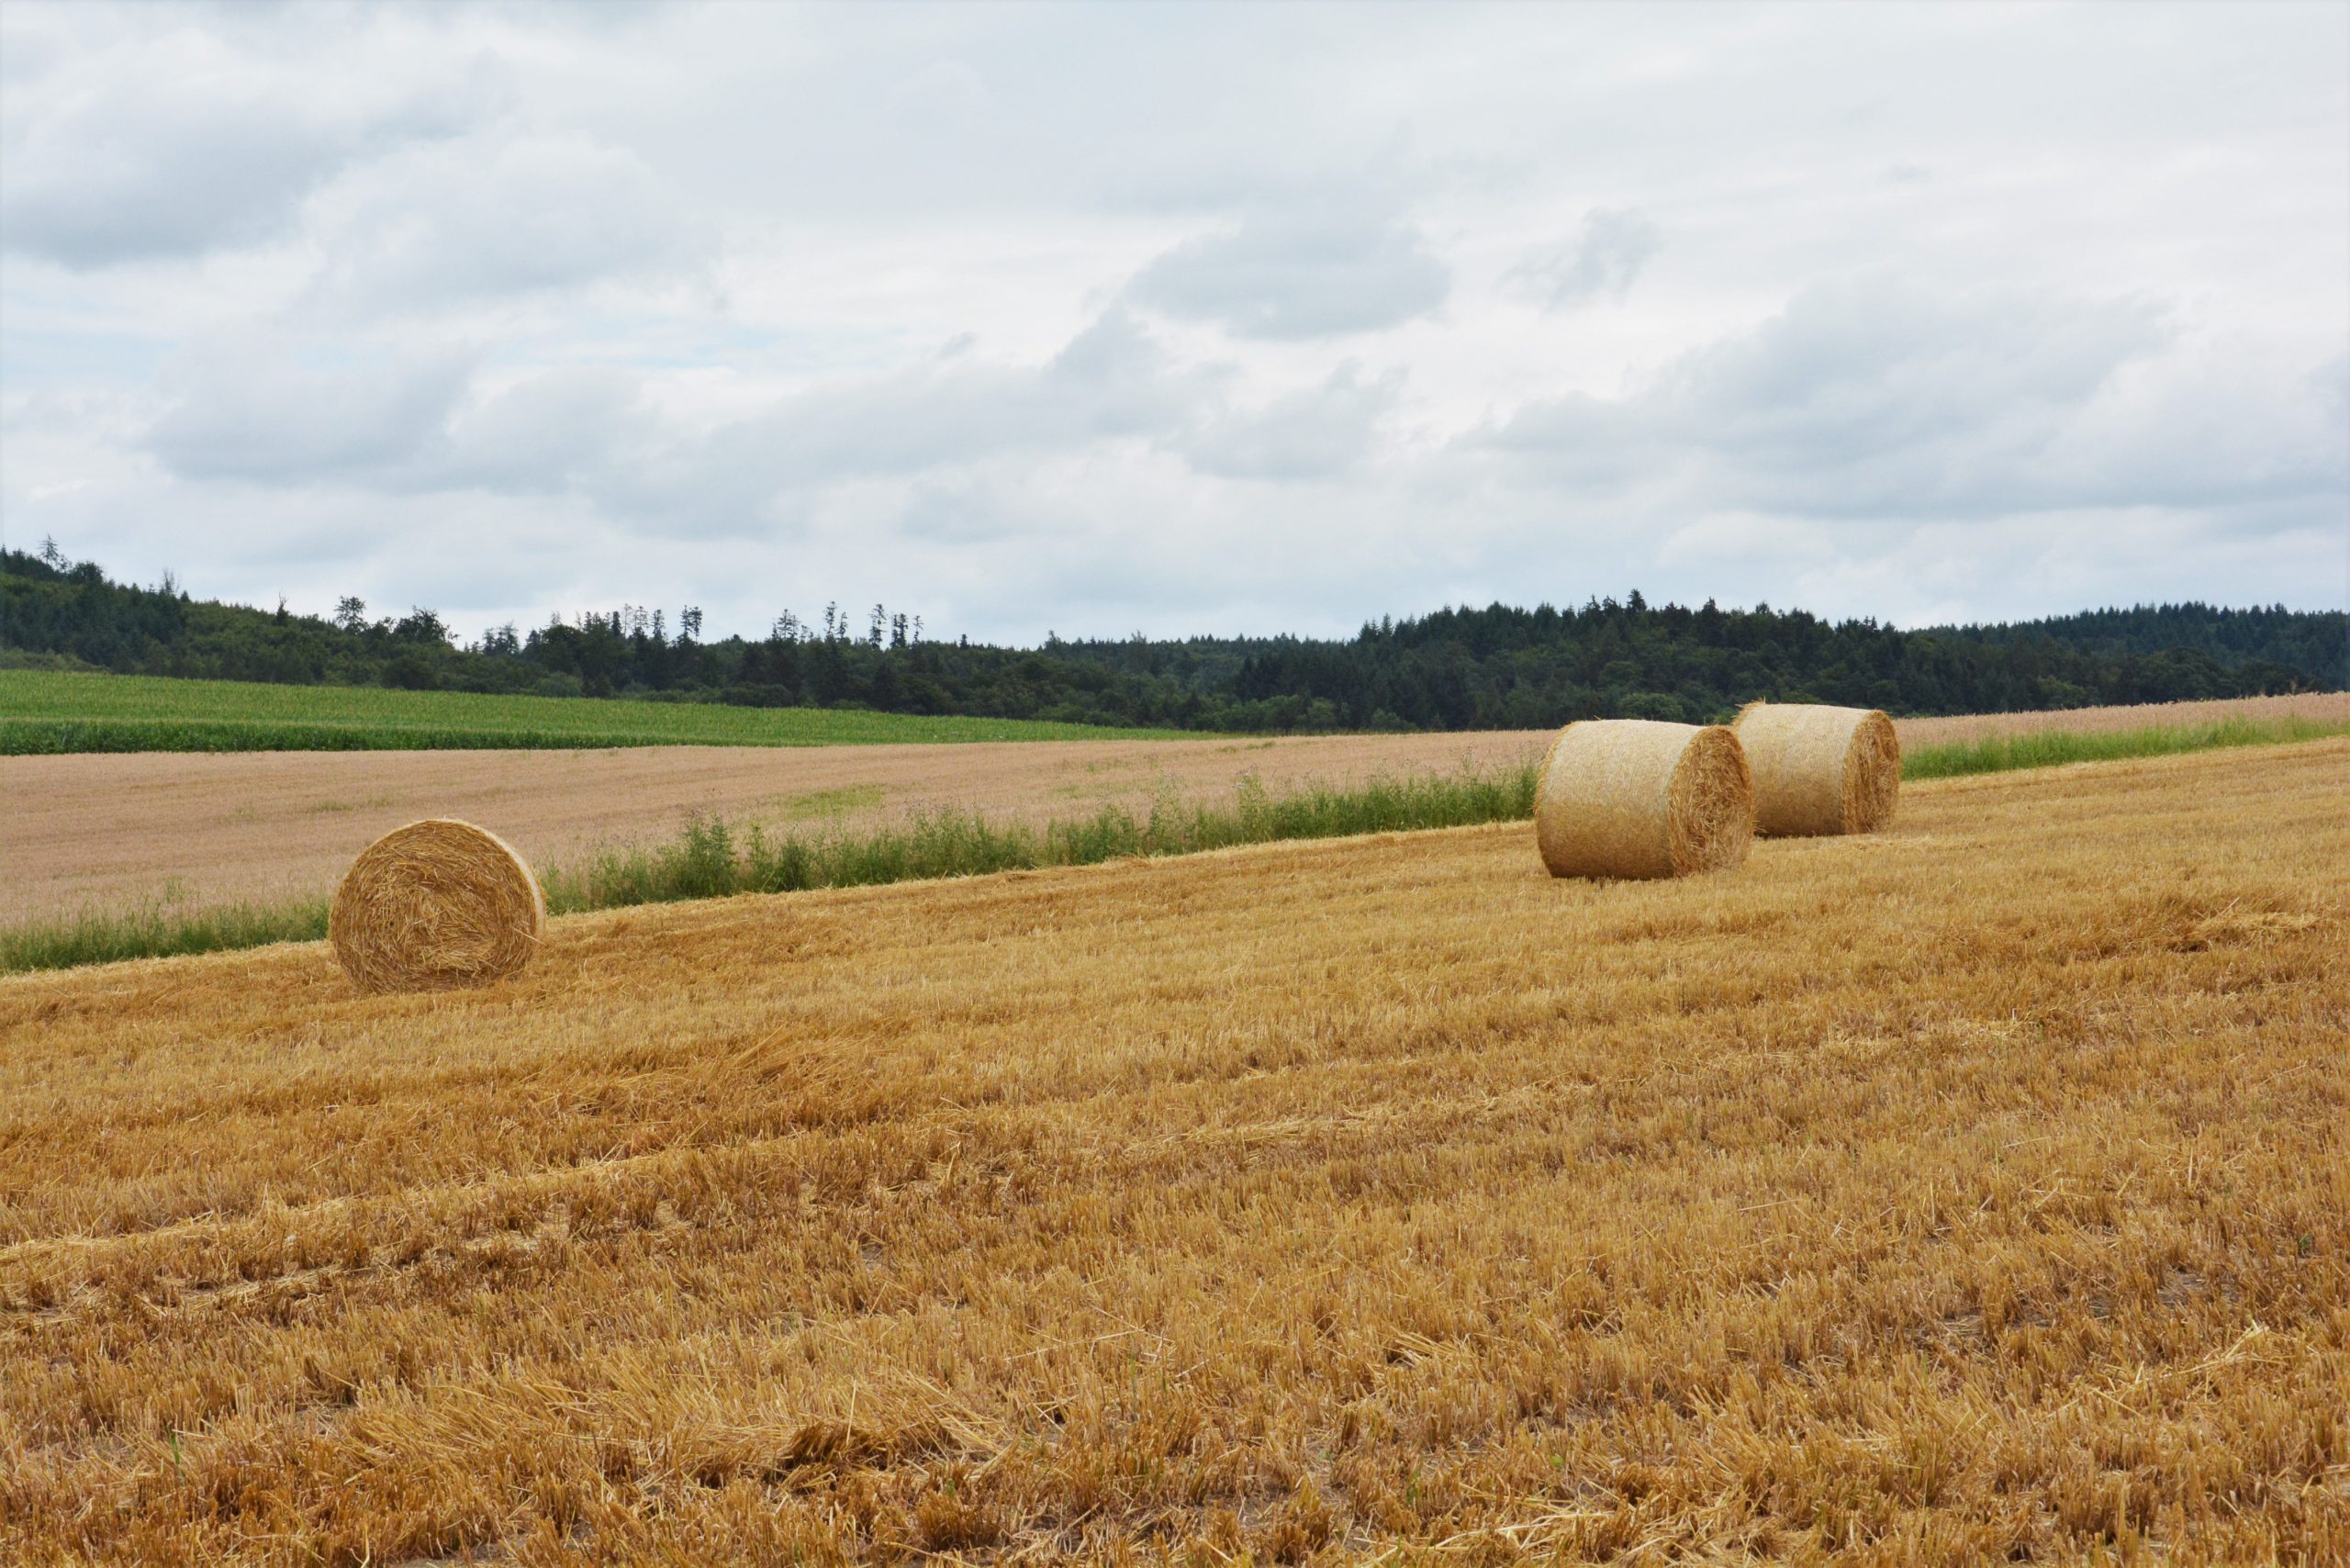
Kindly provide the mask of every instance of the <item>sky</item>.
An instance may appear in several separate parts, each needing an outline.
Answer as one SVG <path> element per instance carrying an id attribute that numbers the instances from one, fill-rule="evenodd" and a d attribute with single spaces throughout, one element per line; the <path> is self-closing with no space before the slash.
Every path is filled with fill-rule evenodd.
<path id="1" fill-rule="evenodd" d="M 353 594 L 382 614 L 431 606 L 464 633 L 592 609 L 701 606 L 711 636 L 885 602 L 942 637 L 1332 633 L 1454 603 L 1713 599 L 1919 625 L 2184 599 L 2338 609 L 2350 595 L 2350 5 L 984 6 L 50 5 L 14 0 L 0 9 L 0 532 L 142 582 L 319 614 Z"/>

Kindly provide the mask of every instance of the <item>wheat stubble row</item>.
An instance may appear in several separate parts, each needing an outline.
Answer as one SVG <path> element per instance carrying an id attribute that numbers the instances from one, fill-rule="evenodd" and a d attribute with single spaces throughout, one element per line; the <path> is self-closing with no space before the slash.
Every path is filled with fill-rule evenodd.
<path id="1" fill-rule="evenodd" d="M 1741 874 L 1639 887 L 1550 883 L 1518 827 L 1272 847 L 1181 860 L 565 920 L 520 983 L 474 996 L 360 1000 L 315 946 L 0 980 L 0 1557 L 152 1561 L 812 1561 L 926 1551 L 988 1556 L 1820 1556 L 1940 1561 L 2161 1549 L 2177 1561 L 2337 1559 L 2350 1549 L 2349 983 L 2334 958 L 2350 915 L 2350 743 L 2327 743 L 1918 786 L 1885 837 L 1761 845 Z"/>

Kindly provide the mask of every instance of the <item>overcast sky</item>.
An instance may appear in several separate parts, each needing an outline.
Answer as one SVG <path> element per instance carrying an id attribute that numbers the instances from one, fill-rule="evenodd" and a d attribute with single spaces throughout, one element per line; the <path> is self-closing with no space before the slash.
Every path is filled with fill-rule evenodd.
<path id="1" fill-rule="evenodd" d="M 1334 632 L 1452 602 L 1572 602 L 1625 591 L 1928 623 L 2184 598 L 2339 608 L 2350 586 L 2350 5 L 1224 6 L 0 6 L 0 516 L 12 546 L 45 536 L 137 580 L 319 613 L 353 592 L 380 611 L 434 606 L 462 631 L 622 602 L 705 606 L 711 636 L 883 599 L 946 635 Z"/>

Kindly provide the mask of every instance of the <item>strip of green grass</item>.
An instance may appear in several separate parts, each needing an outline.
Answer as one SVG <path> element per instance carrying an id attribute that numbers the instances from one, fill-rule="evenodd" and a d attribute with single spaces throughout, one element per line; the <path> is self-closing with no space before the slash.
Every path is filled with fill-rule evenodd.
<path id="1" fill-rule="evenodd" d="M 2119 760 L 2253 745 L 2308 741 L 2350 734 L 2350 724 L 2288 716 L 2272 719 L 2227 718 L 2202 724 L 2084 733 L 2045 730 L 1920 747 L 1903 756 L 1904 780 L 1919 780 L 2095 761 Z"/>
<path id="2" fill-rule="evenodd" d="M 1109 806 L 1092 817 L 1037 827 L 993 824 L 976 815 L 939 814 L 859 834 L 769 834 L 710 818 L 692 823 L 668 845 L 606 853 L 576 868 L 554 868 L 543 876 L 552 912 L 561 913 L 752 892 L 780 892 L 1097 863 L 1130 856 L 1171 856 L 1250 844 L 1525 820 L 1531 817 L 1538 781 L 1535 766 L 1384 780 L 1346 789 L 1315 787 L 1274 798 L 1248 778 L 1228 804 L 1188 803 L 1164 797 L 1142 815 Z M 323 900 L 269 909 L 243 906 L 185 913 L 157 907 L 124 915 L 95 914 L 0 931 L 0 973 L 319 939 L 326 931 Z M 2061 764 L 2321 739 L 2350 733 L 2350 725 L 2288 718 L 2084 734 L 2042 733 L 1920 748 L 1904 760 L 1905 778 L 1915 780 Z"/>
<path id="3" fill-rule="evenodd" d="M 1088 819 L 1037 826 L 993 824 L 974 814 L 922 815 L 906 824 L 857 833 L 789 833 L 771 837 L 763 828 L 737 829 L 714 817 L 693 822 L 669 845 L 602 854 L 576 870 L 554 867 L 542 875 L 552 913 L 561 913 L 733 894 L 862 886 L 1046 867 L 1094 864 L 1128 856 L 1166 856 L 1284 839 L 1316 838 L 1522 819 L 1531 814 L 1536 778 L 1531 766 L 1490 774 L 1419 777 L 1343 789 L 1314 788 L 1274 798 L 1253 778 L 1243 780 L 1229 805 L 1188 804 L 1165 797 L 1141 816 L 1113 806 Z M 0 932 L 0 972 L 58 968 L 316 939 L 325 935 L 325 903 L 314 901 L 274 910 L 245 907 L 183 913 L 154 906 L 125 915 L 92 914 Z"/>
<path id="4" fill-rule="evenodd" d="M 0 931 L 0 973 L 68 968 L 135 959 L 248 948 L 281 942 L 319 940 L 327 934 L 327 901 L 320 899 L 267 907 L 241 904 L 188 912 L 155 905 L 127 913 L 88 913 L 67 920 L 32 924 Z"/>
<path id="5" fill-rule="evenodd" d="M 757 826 L 741 832 L 714 818 L 691 823 L 676 842 L 652 848 L 609 852 L 576 871 L 555 871 L 546 880 L 551 910 L 560 913 L 752 892 L 771 893 L 1091 864 L 1129 857 L 1164 857 L 1267 842 L 1456 826 L 1525 819 L 1532 814 L 1537 769 L 1530 766 L 1495 772 L 1382 779 L 1346 790 L 1316 787 L 1273 798 L 1253 778 L 1243 780 L 1229 806 L 1160 800 L 1144 816 L 1110 805 L 1091 817 L 1035 826 L 993 824 L 974 814 L 924 814 L 907 824 L 849 834 L 770 834 Z"/>
<path id="6" fill-rule="evenodd" d="M 0 756 L 88 752 L 532 748 L 580 749 L 660 745 L 810 745 L 1060 740 L 1201 738 L 1198 733 L 1024 721 L 811 709 L 756 709 L 719 704 L 408 691 L 356 687 L 308 687 L 37 670 L 0 670 Z"/>

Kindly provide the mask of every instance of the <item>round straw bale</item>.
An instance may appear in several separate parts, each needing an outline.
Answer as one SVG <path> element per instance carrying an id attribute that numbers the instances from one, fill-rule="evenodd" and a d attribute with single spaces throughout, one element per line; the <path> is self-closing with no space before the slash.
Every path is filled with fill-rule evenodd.
<path id="1" fill-rule="evenodd" d="M 1661 878 L 1735 867 L 1746 858 L 1753 829 L 1752 788 L 1739 741 L 1729 728 L 1635 720 L 1582 722 L 1567 725 L 1551 745 L 1541 775 L 1536 814 L 1538 846 L 1546 867 L 1557 877 Z"/>
<path id="2" fill-rule="evenodd" d="M 365 991 L 439 991 L 487 984 L 518 972 L 532 958 L 544 932 L 545 906 L 543 890 L 527 863 L 496 834 L 454 819 L 428 819 L 392 831 L 360 854 L 344 878 L 330 910 L 330 938 L 344 971 Z"/>
<path id="3" fill-rule="evenodd" d="M 1753 776 L 1758 832 L 1770 835 L 1832 835 L 1872 832 L 1892 820 L 1901 775 L 1899 745 L 1894 724 L 1883 711 L 1820 705 L 1748 703 L 1734 722 Z"/>

